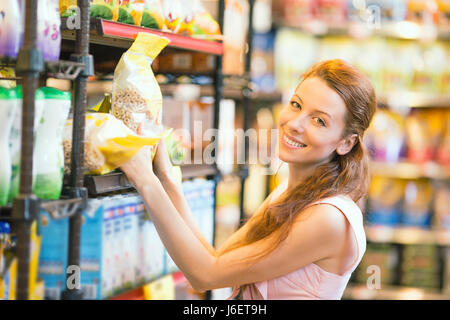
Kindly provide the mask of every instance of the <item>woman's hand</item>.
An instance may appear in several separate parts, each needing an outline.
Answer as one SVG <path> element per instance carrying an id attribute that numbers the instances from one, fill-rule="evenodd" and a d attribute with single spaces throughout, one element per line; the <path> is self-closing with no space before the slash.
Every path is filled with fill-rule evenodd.
<path id="1" fill-rule="evenodd" d="M 153 166 L 155 174 L 159 178 L 161 182 L 164 182 L 172 179 L 173 169 L 171 161 L 167 150 L 163 140 L 160 140 L 157 146 L 157 150 L 153 162 Z"/>
<path id="2" fill-rule="evenodd" d="M 138 189 L 144 185 L 150 184 L 157 179 L 153 171 L 152 161 L 151 154 L 152 149 L 148 146 L 145 146 L 131 159 L 120 167 L 121 169 L 126 175 L 129 181 Z"/>

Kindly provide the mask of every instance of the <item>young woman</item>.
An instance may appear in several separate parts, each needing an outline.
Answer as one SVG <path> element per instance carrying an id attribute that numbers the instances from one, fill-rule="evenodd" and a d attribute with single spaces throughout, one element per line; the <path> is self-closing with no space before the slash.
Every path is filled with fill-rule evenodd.
<path id="1" fill-rule="evenodd" d="M 368 167 L 367 158 L 362 142 L 364 132 L 369 125 L 376 108 L 375 92 L 370 82 L 360 71 L 341 60 L 329 60 L 315 65 L 305 73 L 290 102 L 282 111 L 279 117 L 279 158 L 289 164 L 289 176 L 287 181 L 272 192 L 255 214 L 217 250 L 206 241 L 193 220 L 181 189 L 171 178 L 171 165 L 163 143 L 159 145 L 152 169 L 150 153 L 144 149 L 121 168 L 143 198 L 161 239 L 172 258 L 195 290 L 202 291 L 216 288 L 235 287 L 234 296 L 241 289 L 242 299 L 340 299 L 350 277 L 365 252 L 366 244 L 361 212 L 356 203 L 366 192 L 368 185 Z"/>

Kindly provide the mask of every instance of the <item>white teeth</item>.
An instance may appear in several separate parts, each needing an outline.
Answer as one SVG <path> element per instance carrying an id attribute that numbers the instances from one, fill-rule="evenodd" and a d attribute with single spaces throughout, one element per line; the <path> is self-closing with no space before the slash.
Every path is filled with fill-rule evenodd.
<path id="1" fill-rule="evenodd" d="M 285 142 L 292 146 L 297 147 L 306 147 L 306 145 L 298 143 L 290 139 L 285 135 L 284 134 L 284 138 L 283 136 Z"/>

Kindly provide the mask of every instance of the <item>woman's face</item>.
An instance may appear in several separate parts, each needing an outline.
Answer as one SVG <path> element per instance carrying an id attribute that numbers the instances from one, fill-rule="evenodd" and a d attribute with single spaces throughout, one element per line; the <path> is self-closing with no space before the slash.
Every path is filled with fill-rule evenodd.
<path id="1" fill-rule="evenodd" d="M 344 142 L 342 135 L 345 125 L 345 117 L 347 109 L 343 100 L 334 90 L 328 87 L 325 81 L 317 77 L 312 78 L 308 78 L 299 84 L 289 104 L 282 109 L 279 118 L 279 157 L 282 161 L 293 164 L 310 165 L 318 164 L 330 161 L 335 152 Z"/>

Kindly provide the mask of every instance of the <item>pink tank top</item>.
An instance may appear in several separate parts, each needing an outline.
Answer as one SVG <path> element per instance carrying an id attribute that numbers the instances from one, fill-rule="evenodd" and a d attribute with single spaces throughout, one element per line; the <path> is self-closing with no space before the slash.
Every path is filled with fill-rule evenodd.
<path id="1" fill-rule="evenodd" d="M 351 226 L 357 242 L 357 256 L 355 260 L 344 274 L 340 275 L 326 271 L 314 263 L 307 265 L 288 274 L 269 280 L 249 284 L 244 290 L 243 295 L 243 300 L 275 300 L 279 299 L 288 300 L 314 299 L 337 300 L 341 299 L 343 293 L 346 287 L 352 273 L 356 268 L 360 262 L 366 250 L 366 240 L 361 210 L 351 198 L 345 195 L 340 195 L 321 200 L 313 204 L 325 203 L 332 205 L 341 211 L 345 215 Z M 238 294 L 239 288 L 234 289 L 231 298 Z"/>

